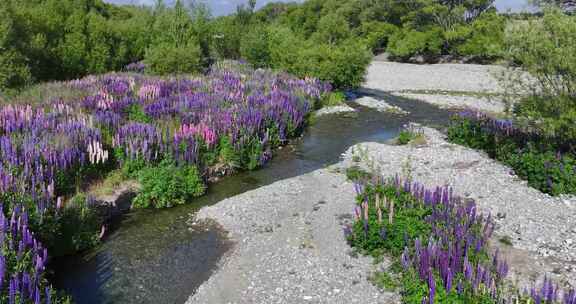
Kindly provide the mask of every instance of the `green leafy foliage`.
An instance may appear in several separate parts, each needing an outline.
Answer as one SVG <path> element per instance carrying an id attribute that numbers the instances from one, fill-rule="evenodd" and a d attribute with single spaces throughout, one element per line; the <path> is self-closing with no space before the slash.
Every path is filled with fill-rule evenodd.
<path id="1" fill-rule="evenodd" d="M 516 174 L 527 181 L 530 186 L 553 195 L 568 193 L 576 193 L 576 157 L 570 153 L 559 154 L 559 148 L 554 141 L 544 137 L 536 137 L 528 141 L 487 131 L 481 123 L 472 121 L 464 118 L 454 117 L 448 132 L 449 141 L 476 149 L 486 151 L 489 156 L 498 160 L 513 168 Z"/>
<path id="2" fill-rule="evenodd" d="M 146 52 L 145 62 L 148 66 L 149 71 L 155 74 L 162 75 L 172 74 L 193 73 L 201 71 L 202 63 L 201 51 L 199 45 L 193 41 L 183 46 L 176 46 L 165 43 L 160 44 L 150 47 Z"/>
<path id="3" fill-rule="evenodd" d="M 138 179 L 142 188 L 134 200 L 134 206 L 140 208 L 165 208 L 174 206 L 184 204 L 193 198 L 203 195 L 206 188 L 197 168 L 193 166 L 176 166 L 173 161 L 169 159 L 165 159 L 157 166 L 147 167 L 141 170 L 138 174 Z"/>
<path id="4" fill-rule="evenodd" d="M 399 134 L 398 139 L 397 137 L 398 144 L 403 145 L 405 145 L 409 143 L 414 137 L 414 135 L 408 131 L 404 130 L 402 130 Z"/>
<path id="5" fill-rule="evenodd" d="M 477 19 L 469 26 L 465 30 L 467 35 L 464 36 L 461 43 L 456 48 L 457 52 L 463 55 L 476 56 L 486 58 L 500 58 L 504 56 L 505 40 L 505 31 L 506 23 L 504 17 L 500 16 L 495 12 L 487 12 Z"/>
<path id="6" fill-rule="evenodd" d="M 370 49 L 375 53 L 380 52 L 386 49 L 389 43 L 390 39 L 399 29 L 398 27 L 392 24 L 384 22 L 376 21 L 370 21 L 362 24 L 356 31 L 356 32 L 360 37 L 364 38 L 365 42 Z"/>
<path id="7" fill-rule="evenodd" d="M 442 50 L 443 39 L 441 30 L 436 27 L 425 31 L 420 31 L 403 29 L 390 37 L 389 46 L 387 50 L 394 56 L 406 59 L 415 55 L 424 55 L 431 56 L 440 55 Z"/>
<path id="8" fill-rule="evenodd" d="M 319 105 L 322 106 L 335 106 L 340 105 L 344 103 L 346 99 L 346 96 L 341 92 L 332 92 L 328 94 L 326 95 L 328 96 L 324 96 Z"/>
<path id="9" fill-rule="evenodd" d="M 576 55 L 573 51 L 576 47 L 576 17 L 567 15 L 556 9 L 550 9 L 545 11 L 544 17 L 536 20 L 529 20 L 518 24 L 510 30 L 508 45 L 510 59 L 522 65 L 523 69 L 530 73 L 532 79 L 518 82 L 520 89 L 531 94 L 514 105 L 514 113 L 517 117 L 548 137 L 562 138 L 566 143 L 576 143 Z M 576 146 L 571 144 L 570 150 L 575 151 Z"/>
<path id="10" fill-rule="evenodd" d="M 412 208 L 416 203 L 415 199 L 408 193 L 398 193 L 394 187 L 379 185 L 375 187 L 370 186 L 366 188 L 364 195 L 358 197 L 358 205 L 365 199 L 371 202 L 375 202 L 377 196 L 382 199 L 382 203 L 386 206 L 393 201 L 394 205 L 393 222 L 389 223 L 388 219 L 390 208 L 383 207 L 380 219 L 375 208 L 370 208 L 369 220 L 368 225 L 370 228 L 366 234 L 364 228 L 362 221 L 357 221 L 353 228 L 353 237 L 349 238 L 350 245 L 360 249 L 364 252 L 376 257 L 388 253 L 396 257 L 401 255 L 407 243 L 417 238 L 423 239 L 427 239 L 430 233 L 431 225 L 422 220 L 431 213 L 431 209 L 424 206 L 420 208 Z M 410 208 L 405 208 L 405 206 L 410 206 Z"/>
<path id="11" fill-rule="evenodd" d="M 98 213 L 91 201 L 91 198 L 81 192 L 73 197 L 61 208 L 46 215 L 39 230 L 40 237 L 49 250 L 51 255 L 55 257 L 73 254 L 80 251 L 92 248 L 97 245 L 100 241 L 98 233 L 101 227 L 103 219 Z"/>
<path id="12" fill-rule="evenodd" d="M 270 54 L 268 31 L 266 27 L 262 25 L 254 25 L 250 31 L 244 36 L 241 42 L 240 50 L 242 57 L 250 63 L 257 68 L 262 68 L 270 66 L 271 61 Z"/>

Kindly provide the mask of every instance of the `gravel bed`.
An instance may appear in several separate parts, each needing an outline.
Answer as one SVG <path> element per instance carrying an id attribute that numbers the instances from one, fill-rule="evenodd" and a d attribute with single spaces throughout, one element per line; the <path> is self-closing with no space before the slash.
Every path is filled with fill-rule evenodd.
<path id="1" fill-rule="evenodd" d="M 372 97 L 366 96 L 357 99 L 352 102 L 354 102 L 361 105 L 366 107 L 375 109 L 380 112 L 397 113 L 395 114 L 406 115 L 410 113 L 397 106 L 394 106 L 389 104 L 383 100 L 376 99 Z"/>
<path id="2" fill-rule="evenodd" d="M 506 108 L 504 102 L 498 98 L 487 97 L 465 96 L 460 96 L 436 94 L 426 94 L 398 92 L 391 92 L 392 95 L 403 97 L 405 98 L 418 100 L 439 106 L 441 108 L 455 109 L 456 108 L 467 108 L 485 112 L 500 113 L 504 112 Z"/>
<path id="3" fill-rule="evenodd" d="M 385 91 L 424 90 L 436 90 L 469 92 L 502 93 L 502 88 L 498 85 L 497 75 L 503 73 L 505 69 L 501 66 L 489 65 L 457 64 L 443 64 L 421 65 L 391 62 L 373 61 L 369 67 L 364 87 L 374 89 Z"/>
<path id="4" fill-rule="evenodd" d="M 399 303 L 399 295 L 381 292 L 366 279 L 378 266 L 374 265 L 371 258 L 354 255 L 345 240 L 342 231 L 343 222 L 351 221 L 355 194 L 351 183 L 346 180 L 343 174 L 334 172 L 334 169 L 323 169 L 275 183 L 225 200 L 213 206 L 201 209 L 197 215 L 197 221 L 214 219 L 230 233 L 229 237 L 236 243 L 231 252 L 223 261 L 218 271 L 191 296 L 187 303 L 342 303 Z"/>
<path id="5" fill-rule="evenodd" d="M 499 113 L 505 111 L 505 106 L 501 99 L 475 96 L 469 93 L 480 94 L 502 94 L 506 91 L 499 84 L 498 78 L 506 71 L 504 67 L 492 65 L 456 64 L 439 64 L 423 65 L 391 62 L 373 61 L 368 70 L 366 79 L 365 88 L 389 92 L 393 95 L 422 101 L 437 105 L 444 108 L 469 108 L 477 110 Z M 413 91 L 431 91 L 431 94 L 419 92 Z M 437 92 L 451 92 L 451 94 L 443 94 Z"/>
<path id="6" fill-rule="evenodd" d="M 352 151 L 362 151 L 367 164 L 374 163 L 383 175 L 394 175 L 408 170 L 413 178 L 430 186 L 439 185 L 452 185 L 457 194 L 463 197 L 475 199 L 483 212 L 492 214 L 497 224 L 492 245 L 500 248 L 511 265 L 511 280 L 521 287 L 529 287 L 535 278 L 542 278 L 546 274 L 564 284 L 576 285 L 576 200 L 575 196 L 552 197 L 528 186 L 526 182 L 514 175 L 509 168 L 491 159 L 484 153 L 446 142 L 443 135 L 435 129 L 423 128 L 427 144 L 418 146 L 393 146 L 375 143 L 366 143 L 357 145 L 346 152 L 344 166 L 353 166 Z"/>
<path id="7" fill-rule="evenodd" d="M 357 112 L 356 110 L 348 105 L 344 104 L 341 105 L 331 106 L 324 107 L 314 113 L 317 117 L 325 115 L 334 114 L 344 113 Z"/>

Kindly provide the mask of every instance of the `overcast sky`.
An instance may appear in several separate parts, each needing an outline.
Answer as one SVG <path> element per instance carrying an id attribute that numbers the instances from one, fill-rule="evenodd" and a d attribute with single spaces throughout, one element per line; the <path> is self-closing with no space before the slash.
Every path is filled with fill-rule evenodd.
<path id="1" fill-rule="evenodd" d="M 224 15 L 233 12 L 238 4 L 247 3 L 249 0 L 204 0 L 205 3 L 209 4 L 214 15 Z M 501 11 L 506 11 L 509 9 L 513 11 L 520 11 L 528 7 L 527 4 L 527 0 L 497 0 L 495 1 L 497 8 Z M 103 0 L 111 3 L 124 4 L 150 4 L 154 3 L 154 0 Z M 259 7 L 264 5 L 269 2 L 279 2 L 279 0 L 258 0 L 257 3 Z M 280 0 L 282 2 L 291 2 L 291 0 Z"/>

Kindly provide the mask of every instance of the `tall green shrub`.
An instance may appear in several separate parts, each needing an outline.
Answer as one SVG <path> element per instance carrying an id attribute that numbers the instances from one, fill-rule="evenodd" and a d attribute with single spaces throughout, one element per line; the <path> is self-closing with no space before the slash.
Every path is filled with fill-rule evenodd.
<path id="1" fill-rule="evenodd" d="M 531 76 L 530 80 L 525 81 L 523 89 L 528 92 L 532 92 L 532 96 L 524 98 L 521 102 L 516 104 L 514 110 L 517 115 L 530 121 L 533 126 L 550 136 L 563 138 L 568 142 L 576 142 L 576 51 L 576 17 L 564 14 L 559 9 L 547 9 L 542 19 L 531 20 L 515 26 L 508 35 L 509 58 L 522 66 Z"/>
<path id="2" fill-rule="evenodd" d="M 241 44 L 240 50 L 242 58 L 248 61 L 256 68 L 261 68 L 270 66 L 271 61 L 271 57 L 269 43 L 269 36 L 268 31 L 265 25 L 254 25 L 250 31 L 244 35 Z"/>
<path id="3" fill-rule="evenodd" d="M 176 166 L 172 160 L 166 159 L 157 166 L 145 168 L 138 173 L 138 179 L 141 184 L 141 190 L 134 200 L 134 206 L 140 208 L 164 208 L 184 204 L 193 198 L 203 195 L 206 188 L 198 170 L 195 166 Z"/>

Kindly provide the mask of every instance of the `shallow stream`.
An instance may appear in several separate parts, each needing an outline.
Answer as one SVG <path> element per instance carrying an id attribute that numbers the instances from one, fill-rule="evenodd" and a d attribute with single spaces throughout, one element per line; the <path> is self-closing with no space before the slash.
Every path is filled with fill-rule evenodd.
<path id="1" fill-rule="evenodd" d="M 393 97 L 379 91 L 364 90 L 356 94 L 371 96 L 399 106 L 412 114 L 404 116 L 379 112 L 352 104 L 359 112 L 324 116 L 317 118 L 312 126 L 308 128 L 303 136 L 275 153 L 273 160 L 260 170 L 240 173 L 226 178 L 215 184 L 210 185 L 208 193 L 190 204 L 166 210 L 139 210 L 127 214 L 103 244 L 94 250 L 75 256 L 62 258 L 52 263 L 55 276 L 53 282 L 57 287 L 70 293 L 77 304 L 119 303 L 123 304 L 142 303 L 171 303 L 182 304 L 210 275 L 216 268 L 220 259 L 231 246 L 225 235 L 215 224 L 208 224 L 200 227 L 191 225 L 189 219 L 200 207 L 214 204 L 227 198 L 280 180 L 300 175 L 338 162 L 342 153 L 352 145 L 366 141 L 383 142 L 396 137 L 402 126 L 410 121 L 430 126 L 442 126 L 448 122 L 449 112 L 424 103 Z"/>

